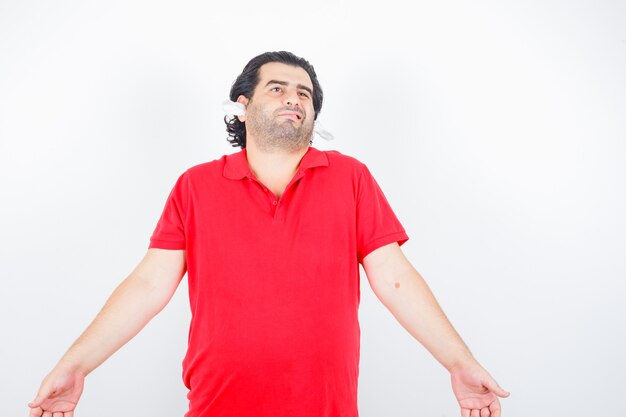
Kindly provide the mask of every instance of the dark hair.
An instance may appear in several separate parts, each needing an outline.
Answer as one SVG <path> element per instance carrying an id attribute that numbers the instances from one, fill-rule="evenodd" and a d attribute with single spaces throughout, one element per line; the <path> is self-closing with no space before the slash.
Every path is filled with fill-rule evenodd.
<path id="1" fill-rule="evenodd" d="M 281 51 L 277 52 L 267 52 L 257 56 L 250 60 L 233 84 L 230 91 L 230 99 L 235 102 L 241 94 L 250 100 L 259 81 L 259 71 L 261 66 L 267 63 L 277 62 L 303 68 L 308 74 L 313 85 L 313 106 L 315 111 L 314 120 L 316 119 L 322 107 L 323 99 L 323 93 L 316 74 L 312 65 L 306 60 L 286 51 Z M 238 146 L 243 149 L 246 145 L 246 132 L 245 123 L 240 121 L 237 117 L 226 116 L 224 119 L 229 137 L 228 141 L 234 147 Z"/>

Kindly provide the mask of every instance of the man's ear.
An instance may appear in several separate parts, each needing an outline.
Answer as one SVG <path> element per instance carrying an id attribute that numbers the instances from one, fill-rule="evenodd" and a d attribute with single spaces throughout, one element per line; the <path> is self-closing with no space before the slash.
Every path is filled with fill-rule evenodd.
<path id="1" fill-rule="evenodd" d="M 237 98 L 237 102 L 243 104 L 245 108 L 248 104 L 250 100 L 243 95 L 241 95 Z M 244 123 L 246 119 L 246 115 L 242 115 L 244 116 L 237 116 L 240 122 Z"/>

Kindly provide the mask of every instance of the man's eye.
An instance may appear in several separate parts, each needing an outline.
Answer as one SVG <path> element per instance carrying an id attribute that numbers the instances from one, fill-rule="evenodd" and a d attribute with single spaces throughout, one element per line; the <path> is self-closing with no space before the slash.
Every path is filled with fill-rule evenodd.
<path id="1" fill-rule="evenodd" d="M 309 98 L 309 95 L 307 93 L 301 92 L 300 95 L 306 98 Z"/>
<path id="2" fill-rule="evenodd" d="M 272 89 L 271 87 L 271 91 L 276 92 L 278 92 L 282 89 L 279 87 L 273 87 Z"/>

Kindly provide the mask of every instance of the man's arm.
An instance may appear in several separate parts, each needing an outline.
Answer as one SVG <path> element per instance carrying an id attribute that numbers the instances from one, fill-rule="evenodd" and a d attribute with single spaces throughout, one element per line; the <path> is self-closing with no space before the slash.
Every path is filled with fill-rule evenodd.
<path id="1" fill-rule="evenodd" d="M 31 417 L 47 416 L 49 412 L 54 413 L 64 413 L 64 417 L 72 417 L 74 409 L 82 392 L 84 377 L 96 368 L 133 337 L 157 314 L 164 308 L 173 295 L 186 270 L 185 251 L 178 250 L 149 249 L 146 255 L 135 269 L 114 291 L 94 320 L 63 356 L 57 365 L 43 381 L 35 400 L 29 404 Z"/>
<path id="2" fill-rule="evenodd" d="M 510 394 L 501 389 L 489 374 L 480 366 L 445 315 L 425 281 L 406 258 L 396 242 L 371 251 L 362 261 L 369 282 L 375 294 L 407 331 L 416 339 L 451 373 L 452 387 L 461 407 L 463 417 L 487 416 L 500 417 L 500 405 L 497 396 L 505 397 Z"/>

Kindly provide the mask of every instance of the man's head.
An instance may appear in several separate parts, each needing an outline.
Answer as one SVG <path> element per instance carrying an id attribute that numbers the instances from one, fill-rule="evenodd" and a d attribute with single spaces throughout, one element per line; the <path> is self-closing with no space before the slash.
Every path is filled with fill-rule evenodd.
<path id="1" fill-rule="evenodd" d="M 313 124 L 322 107 L 323 93 L 312 65 L 306 60 L 286 51 L 264 53 L 252 59 L 237 78 L 230 91 L 230 99 L 246 105 L 246 115 L 232 118 L 226 117 L 225 122 L 232 146 L 246 147 L 246 131 L 259 140 L 271 140 L 273 145 L 296 145 L 303 140 L 310 141 Z"/>

